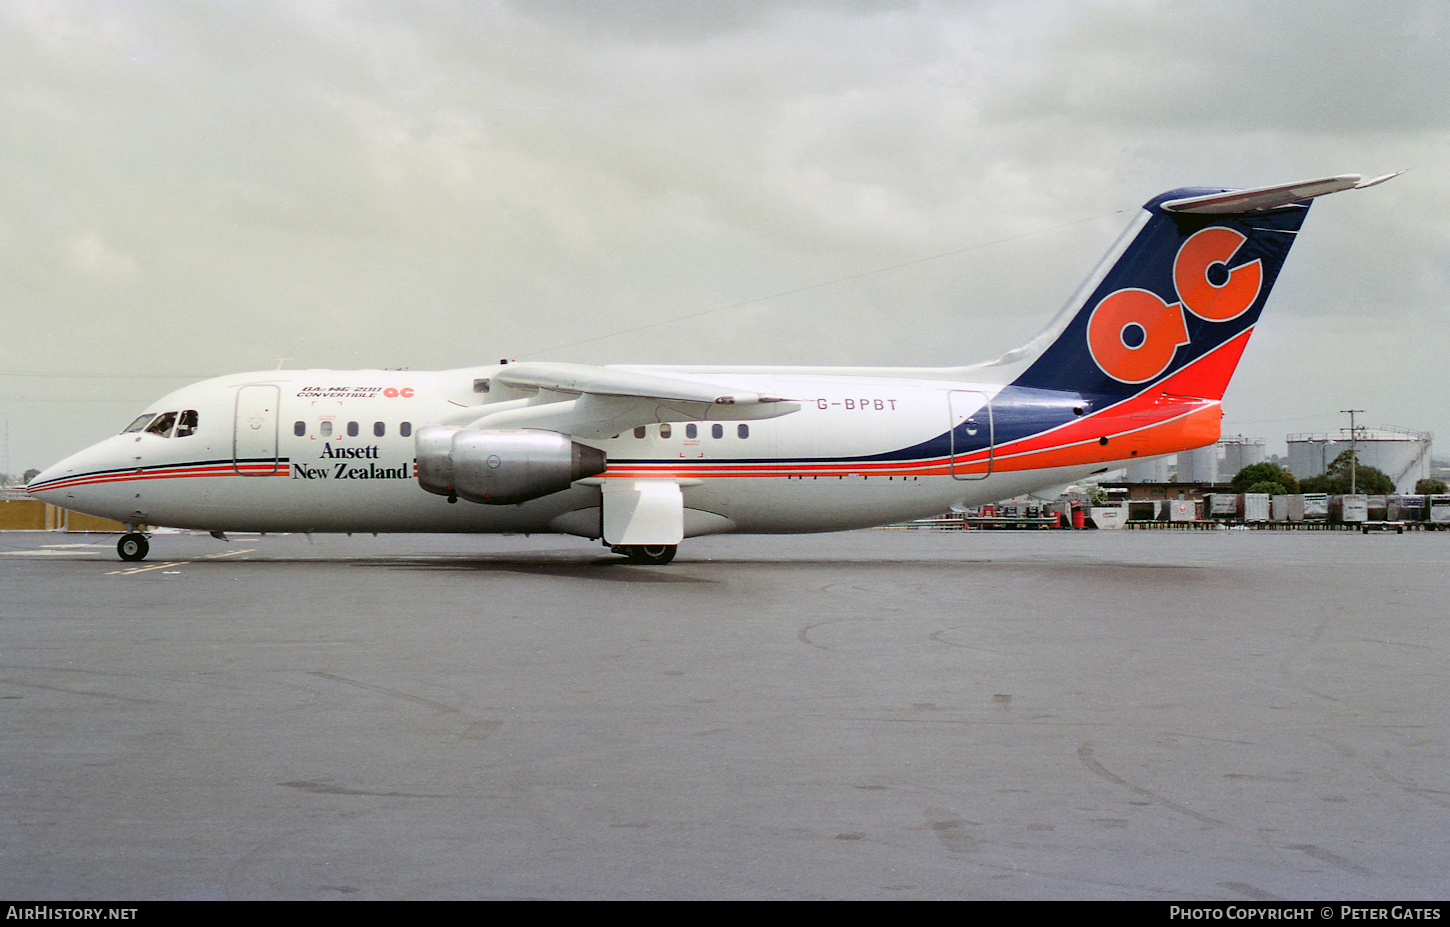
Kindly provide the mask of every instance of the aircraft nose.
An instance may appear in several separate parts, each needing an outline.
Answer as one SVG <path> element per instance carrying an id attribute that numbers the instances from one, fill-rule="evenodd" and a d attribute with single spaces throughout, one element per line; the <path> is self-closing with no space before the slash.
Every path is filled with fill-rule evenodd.
<path id="1" fill-rule="evenodd" d="M 58 482 L 67 475 L 64 465 L 66 461 L 62 461 L 45 469 L 32 478 L 25 487 L 27 492 L 31 495 L 49 501 L 49 497 L 59 491 Z"/>
<path id="2" fill-rule="evenodd" d="M 45 469 L 28 483 L 26 489 L 30 495 L 63 508 L 111 517 L 110 512 L 117 500 L 112 478 L 119 466 L 123 466 L 109 442 L 103 442 L 76 453 Z"/>

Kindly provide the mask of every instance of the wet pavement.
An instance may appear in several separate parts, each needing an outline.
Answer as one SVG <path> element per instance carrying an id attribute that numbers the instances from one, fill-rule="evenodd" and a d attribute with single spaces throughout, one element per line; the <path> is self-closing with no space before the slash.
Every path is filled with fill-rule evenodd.
<path id="1" fill-rule="evenodd" d="M 1430 899 L 1450 895 L 1443 857 L 1450 835 L 1449 678 L 1450 535 L 1256 532 L 865 532 L 822 536 L 693 538 L 669 567 L 633 566 L 582 540 L 559 537 L 349 537 L 156 535 L 147 562 L 119 562 L 111 536 L 0 533 L 0 897 L 32 899 L 340 899 L 489 898 Z"/>

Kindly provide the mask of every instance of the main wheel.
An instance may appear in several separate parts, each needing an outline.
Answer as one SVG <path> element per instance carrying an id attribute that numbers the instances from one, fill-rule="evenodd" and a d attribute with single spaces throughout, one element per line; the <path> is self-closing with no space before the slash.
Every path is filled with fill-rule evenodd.
<path id="1" fill-rule="evenodd" d="M 677 545 L 628 545 L 625 550 L 629 560 L 632 563 L 658 565 L 665 565 L 672 561 L 677 551 Z"/>
<path id="2" fill-rule="evenodd" d="M 125 561 L 143 561 L 149 552 L 149 542 L 145 535 L 138 533 L 129 533 L 122 536 L 117 545 L 117 550 L 121 559 Z"/>

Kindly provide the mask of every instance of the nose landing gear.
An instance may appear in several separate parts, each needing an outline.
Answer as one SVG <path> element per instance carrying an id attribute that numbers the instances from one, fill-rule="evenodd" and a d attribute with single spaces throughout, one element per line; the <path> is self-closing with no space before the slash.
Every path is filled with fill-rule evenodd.
<path id="1" fill-rule="evenodd" d="M 125 561 L 143 561 L 149 552 L 149 541 L 145 535 L 137 532 L 131 532 L 122 536 L 117 545 L 117 551 L 121 559 Z"/>

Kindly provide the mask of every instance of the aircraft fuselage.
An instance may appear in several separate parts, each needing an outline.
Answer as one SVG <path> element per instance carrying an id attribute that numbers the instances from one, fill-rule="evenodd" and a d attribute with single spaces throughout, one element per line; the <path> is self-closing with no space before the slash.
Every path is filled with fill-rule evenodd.
<path id="1" fill-rule="evenodd" d="M 191 434 L 164 436 L 143 430 L 115 435 L 53 467 L 36 489 L 55 502 L 128 523 L 228 531 L 389 532 L 558 532 L 599 537 L 601 486 L 613 479 L 670 480 L 682 486 L 686 536 L 732 531 L 755 533 L 833 531 L 907 520 L 1073 481 L 1122 457 L 1132 460 L 1160 447 L 1126 450 L 1092 441 L 1064 465 L 1041 467 L 1004 457 L 991 436 L 1020 432 L 1025 419 L 1079 420 L 1090 402 L 1079 394 L 1035 395 L 1030 402 L 995 402 L 1003 387 L 893 375 L 808 376 L 742 368 L 714 376 L 668 367 L 671 377 L 752 382 L 799 403 L 798 411 L 770 420 L 655 423 L 587 443 L 606 452 L 609 469 L 568 489 L 516 505 L 478 505 L 429 494 L 418 486 L 414 434 L 423 425 L 483 411 L 471 385 L 506 368 L 494 366 L 450 371 L 310 371 L 243 374 L 205 381 L 173 393 L 152 407 L 158 413 L 194 411 L 196 424 Z M 1216 415 L 1197 441 L 1217 439 Z"/>

